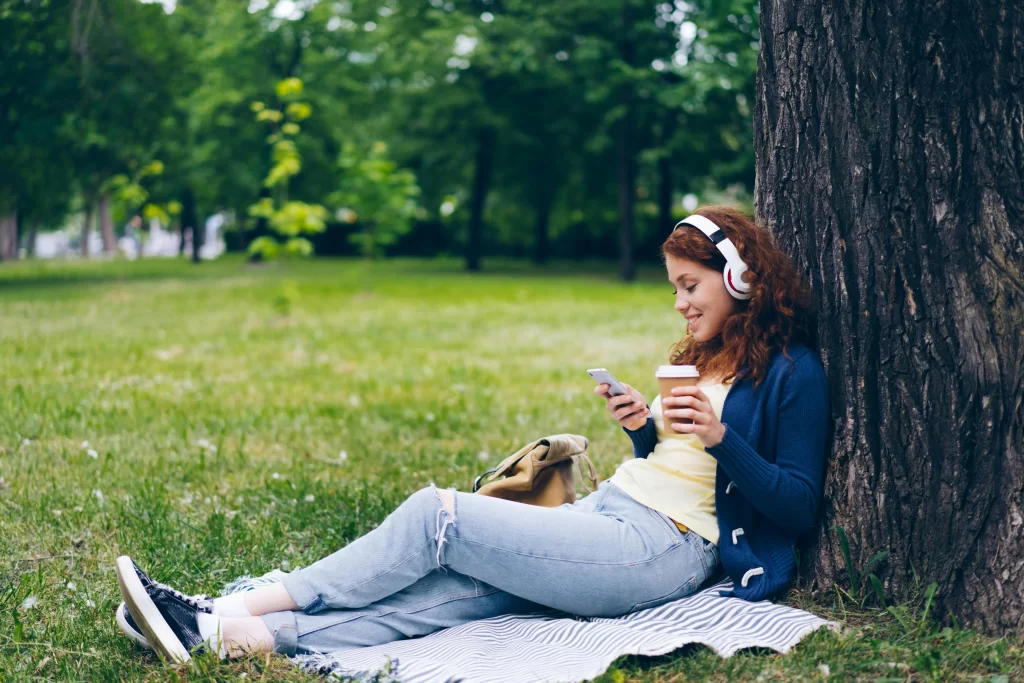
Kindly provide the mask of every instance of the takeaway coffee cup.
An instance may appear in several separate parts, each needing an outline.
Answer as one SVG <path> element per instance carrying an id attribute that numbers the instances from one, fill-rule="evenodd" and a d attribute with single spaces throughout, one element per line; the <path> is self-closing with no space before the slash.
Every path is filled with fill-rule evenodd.
<path id="1" fill-rule="evenodd" d="M 699 381 L 700 376 L 695 365 L 663 365 L 658 368 L 656 375 L 662 400 L 662 411 L 666 410 L 664 403 L 665 398 L 672 396 L 672 388 L 696 385 Z M 688 424 L 693 423 L 690 418 L 665 418 L 666 429 L 670 423 Z"/>

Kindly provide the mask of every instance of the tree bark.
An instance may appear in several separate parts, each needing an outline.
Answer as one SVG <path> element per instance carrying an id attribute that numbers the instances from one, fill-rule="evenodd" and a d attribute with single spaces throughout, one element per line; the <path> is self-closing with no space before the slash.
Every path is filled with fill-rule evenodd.
<path id="1" fill-rule="evenodd" d="M 91 196 L 86 201 L 85 213 L 81 235 L 81 243 L 80 250 L 82 257 L 88 259 L 90 255 L 89 252 L 89 241 L 91 233 L 91 228 L 94 202 Z"/>
<path id="2" fill-rule="evenodd" d="M 103 244 L 103 251 L 106 253 L 112 253 L 116 251 L 116 241 L 113 228 L 109 199 L 108 195 L 105 193 L 100 196 L 98 204 L 98 216 Z"/>
<path id="3" fill-rule="evenodd" d="M 466 267 L 468 271 L 475 272 L 481 269 L 481 260 L 483 224 L 483 216 L 487 194 L 490 188 L 493 164 L 495 133 L 494 129 L 486 127 L 480 130 L 478 136 L 478 144 L 471 201 L 471 212 L 468 230 L 466 253 Z"/>
<path id="4" fill-rule="evenodd" d="M 891 597 L 903 601 L 936 581 L 942 611 L 986 632 L 1024 632 L 1024 346 L 1020 342 L 1024 311 L 1024 16 L 1015 0 L 975 3 L 897 0 L 891 2 L 766 0 L 762 5 L 755 126 L 757 216 L 795 260 L 820 298 L 819 336 L 831 389 L 834 449 L 826 482 L 823 522 L 810 551 L 811 572 L 820 586 L 845 585 L 846 566 L 832 526 L 844 528 L 857 570 L 879 550 L 891 553 L 877 571 Z"/>
<path id="5" fill-rule="evenodd" d="M 12 211 L 4 215 L 0 215 L 0 261 L 16 260 L 18 256 L 17 239 L 17 211 Z"/>

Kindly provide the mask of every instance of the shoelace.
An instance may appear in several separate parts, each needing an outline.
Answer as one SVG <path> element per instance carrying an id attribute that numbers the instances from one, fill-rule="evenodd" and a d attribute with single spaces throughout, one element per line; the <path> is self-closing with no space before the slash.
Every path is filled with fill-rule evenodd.
<path id="1" fill-rule="evenodd" d="M 212 614 L 213 600 L 207 596 L 203 594 L 192 596 L 187 595 L 165 584 L 156 581 L 152 581 L 153 586 L 159 589 L 164 590 L 183 602 L 199 611 Z"/>
<path id="2" fill-rule="evenodd" d="M 133 562 L 134 568 L 144 586 L 147 582 L 156 588 L 165 591 L 186 604 L 200 611 L 212 614 L 213 600 L 204 594 L 200 594 L 193 596 L 187 595 L 177 590 L 166 584 L 156 581 L 151 577 L 146 574 Z"/>

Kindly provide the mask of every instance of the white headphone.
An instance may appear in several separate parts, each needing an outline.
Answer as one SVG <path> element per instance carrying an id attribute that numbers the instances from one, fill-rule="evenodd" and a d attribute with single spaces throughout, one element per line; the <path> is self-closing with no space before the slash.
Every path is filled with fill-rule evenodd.
<path id="1" fill-rule="evenodd" d="M 719 227 L 712 220 L 700 215 L 691 215 L 676 224 L 673 230 L 685 225 L 697 228 L 706 235 L 723 255 L 727 262 L 723 275 L 725 286 L 730 295 L 739 300 L 747 300 L 751 298 L 750 285 L 742 280 L 742 275 L 749 269 L 740 257 L 735 246 Z"/>

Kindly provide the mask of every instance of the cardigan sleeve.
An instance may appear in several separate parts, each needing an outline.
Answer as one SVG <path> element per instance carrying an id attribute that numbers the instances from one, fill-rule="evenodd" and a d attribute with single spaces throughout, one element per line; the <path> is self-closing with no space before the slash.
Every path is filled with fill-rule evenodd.
<path id="1" fill-rule="evenodd" d="M 747 500 L 762 514 L 780 526 L 803 533 L 814 525 L 821 495 L 830 415 L 828 389 L 823 369 L 810 353 L 799 360 L 783 386 L 779 405 L 775 463 L 768 462 L 738 433 L 727 425 L 725 435 L 721 443 L 707 450 L 719 463 Z"/>
<path id="2" fill-rule="evenodd" d="M 649 417 L 646 422 L 640 429 L 630 431 L 623 426 L 623 429 L 630 438 L 634 449 L 634 458 L 647 458 L 649 454 L 653 451 L 657 443 L 657 433 L 653 418 Z"/>

